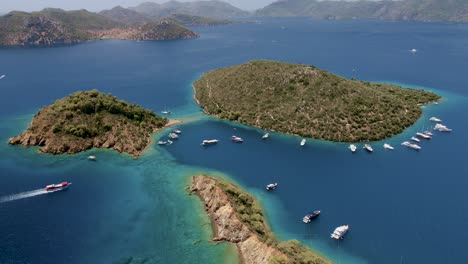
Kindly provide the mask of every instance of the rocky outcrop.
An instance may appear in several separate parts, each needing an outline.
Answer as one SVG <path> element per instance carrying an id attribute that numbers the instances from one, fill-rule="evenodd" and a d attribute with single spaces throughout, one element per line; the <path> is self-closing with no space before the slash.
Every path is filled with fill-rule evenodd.
<path id="1" fill-rule="evenodd" d="M 193 176 L 190 190 L 198 194 L 204 204 L 205 208 L 211 219 L 214 232 L 213 241 L 227 241 L 235 244 L 239 251 L 241 257 L 244 263 L 255 264 L 267 264 L 272 256 L 287 258 L 284 254 L 275 248 L 260 241 L 256 234 L 250 230 L 248 226 L 239 220 L 235 210 L 231 204 L 227 195 L 217 184 L 215 179 L 205 176 Z"/>

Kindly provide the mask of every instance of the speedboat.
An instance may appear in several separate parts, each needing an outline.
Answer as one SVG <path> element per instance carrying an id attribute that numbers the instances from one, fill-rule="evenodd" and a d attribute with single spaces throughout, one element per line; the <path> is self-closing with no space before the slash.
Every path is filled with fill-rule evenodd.
<path id="1" fill-rule="evenodd" d="M 231 135 L 231 139 L 233 142 L 242 143 L 243 141 L 243 139 L 234 135 L 232 137 Z"/>
<path id="2" fill-rule="evenodd" d="M 414 49 L 414 48 L 410 50 L 412 53 L 416 53 L 417 51 L 417 49 Z"/>
<path id="3" fill-rule="evenodd" d="M 176 130 L 175 128 L 172 132 L 177 134 L 181 134 L 182 132 L 182 131 L 176 128 Z"/>
<path id="4" fill-rule="evenodd" d="M 372 149 L 371 145 L 367 144 L 365 144 L 363 148 L 367 150 L 369 152 L 373 152 L 373 147 Z"/>
<path id="5" fill-rule="evenodd" d="M 6 77 L 6 75 L 1 75 L 0 78 L 0 80 Z"/>
<path id="6" fill-rule="evenodd" d="M 343 239 L 344 235 L 348 232 L 349 228 L 349 225 L 345 225 L 337 227 L 331 235 L 331 238 L 338 239 Z"/>
<path id="7" fill-rule="evenodd" d="M 271 190 L 276 189 L 276 188 L 278 184 L 276 183 L 271 183 L 266 186 L 266 190 Z"/>
<path id="8" fill-rule="evenodd" d="M 419 145 L 410 143 L 411 142 L 406 141 L 401 144 L 401 145 L 417 150 L 421 150 L 421 147 Z"/>
<path id="9" fill-rule="evenodd" d="M 319 216 L 321 212 L 320 210 L 317 210 L 313 211 L 314 212 L 308 214 L 303 217 L 303 222 L 306 223 L 310 223 L 312 219 L 313 219 Z"/>
<path id="10" fill-rule="evenodd" d="M 352 153 L 355 153 L 357 149 L 357 147 L 353 144 L 351 144 L 348 148 L 350 149 Z"/>
<path id="11" fill-rule="evenodd" d="M 67 181 L 56 184 L 51 184 L 44 187 L 44 190 L 48 192 L 53 192 L 60 191 L 66 189 L 73 183 L 69 182 L 65 182 Z"/>
<path id="12" fill-rule="evenodd" d="M 92 161 L 96 161 L 96 156 L 88 156 L 88 160 Z"/>
<path id="13" fill-rule="evenodd" d="M 178 134 L 174 133 L 170 133 L 168 136 L 169 138 L 174 139 L 178 139 L 179 138 Z"/>
<path id="14" fill-rule="evenodd" d="M 436 117 L 432 117 L 428 120 L 435 122 L 442 122 L 442 120 Z"/>
<path id="15" fill-rule="evenodd" d="M 450 132 L 453 130 L 444 125 L 440 124 L 436 124 L 434 128 L 434 130 L 437 130 L 441 132 Z"/>
<path id="16" fill-rule="evenodd" d="M 393 148 L 390 144 L 386 143 L 382 146 L 386 149 L 389 150 L 394 150 L 394 146 Z"/>
<path id="17" fill-rule="evenodd" d="M 418 138 L 414 137 L 412 137 L 411 140 L 416 142 L 420 142 L 420 140 Z"/>
<path id="18" fill-rule="evenodd" d="M 203 140 L 201 144 L 202 145 L 206 146 L 209 145 L 211 145 L 216 144 L 220 141 L 216 139 L 213 139 L 209 140 Z"/>
<path id="19" fill-rule="evenodd" d="M 263 135 L 262 138 L 263 139 L 268 139 L 270 135 L 271 134 L 267 133 Z"/>
<path id="20" fill-rule="evenodd" d="M 431 136 L 427 134 L 419 132 L 415 134 L 417 135 L 416 136 L 426 139 L 431 139 Z"/>
<path id="21" fill-rule="evenodd" d="M 304 146 L 306 143 L 306 139 L 302 139 L 300 143 L 300 146 Z"/>

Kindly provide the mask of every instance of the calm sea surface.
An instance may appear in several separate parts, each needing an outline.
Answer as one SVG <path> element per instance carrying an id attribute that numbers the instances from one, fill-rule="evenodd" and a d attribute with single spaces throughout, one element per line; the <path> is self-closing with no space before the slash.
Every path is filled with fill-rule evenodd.
<path id="1" fill-rule="evenodd" d="M 235 263 L 235 250 L 228 245 L 207 242 L 211 235 L 209 219 L 204 215 L 200 201 L 183 190 L 192 174 L 206 172 L 228 177 L 255 195 L 264 206 L 268 222 L 281 239 L 298 239 L 339 263 L 468 263 L 466 244 L 468 237 L 468 143 L 464 131 L 468 130 L 468 24 L 365 21 L 317 21 L 305 19 L 271 19 L 258 24 L 240 24 L 216 27 L 195 28 L 201 35 L 200 39 L 162 42 L 98 41 L 67 47 L 23 49 L 0 48 L 0 75 L 7 74 L 0 83 L 0 263 Z M 306 147 L 299 147 L 300 138 L 274 133 L 265 142 L 260 139 L 264 131 L 204 116 L 192 100 L 191 83 L 205 70 L 244 62 L 250 59 L 273 59 L 312 64 L 344 76 L 431 89 L 445 97 L 439 104 L 425 107 L 423 117 L 413 126 L 401 134 L 385 141 L 395 146 L 396 150 L 390 153 L 382 148 L 383 142 L 373 142 L 374 154 L 367 154 L 361 148 L 352 156 L 346 145 L 309 139 Z M 56 156 L 37 153 L 35 148 L 11 147 L 4 142 L 24 129 L 37 109 L 74 91 L 94 88 L 110 93 L 158 112 L 169 108 L 175 117 L 190 120 L 179 127 L 184 132 L 179 140 L 166 148 L 151 146 L 139 160 L 107 150 L 92 150 L 81 154 Z M 421 142 L 423 149 L 419 153 L 399 146 L 415 133 L 428 128 L 430 116 L 438 116 L 455 131 L 449 134 L 435 133 L 432 140 Z M 41 195 L 29 192 L 63 180 L 73 181 L 71 188 L 63 192 Z M 333 241 L 328 237 L 335 227 L 347 223 L 352 228 L 344 241 Z M 323 210 L 320 218 L 306 226 L 301 221 L 303 215 L 314 209 Z M 219 138 L 221 143 L 205 149 L 198 144 L 205 138 Z M 279 182 L 279 188 L 273 192 L 264 191 L 265 183 Z M 244 144 L 234 144 L 228 139 L 233 134 L 244 137 Z M 87 155 L 97 155 L 98 162 L 87 162 Z M 167 136 L 168 130 L 155 134 L 155 139 Z M 409 51 L 414 48 L 418 50 L 415 55 Z"/>

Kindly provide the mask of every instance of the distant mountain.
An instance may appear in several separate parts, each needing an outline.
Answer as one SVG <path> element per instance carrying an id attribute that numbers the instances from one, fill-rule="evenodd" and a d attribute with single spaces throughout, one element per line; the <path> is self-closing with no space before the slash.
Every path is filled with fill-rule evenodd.
<path id="1" fill-rule="evenodd" d="M 88 40 L 103 38 L 137 39 L 146 40 L 153 40 L 191 38 L 197 37 L 197 34 L 182 26 L 172 21 L 166 19 L 161 21 L 129 26 L 123 23 L 111 19 L 105 16 L 90 12 L 85 10 L 73 11 L 66 11 L 59 9 L 44 9 L 43 11 L 30 13 L 14 11 L 4 16 L 0 17 L 0 45 L 42 45 L 67 44 L 76 43 Z"/>
<path id="2" fill-rule="evenodd" d="M 304 16 L 311 17 L 333 19 L 349 19 L 353 18 L 372 19 L 403 20 L 430 21 L 468 21 L 468 0 L 412 0 L 390 1 L 386 0 L 380 1 L 357 1 L 353 2 L 343 1 L 294 0 L 282 0 L 271 4 L 262 9 L 256 11 L 255 16 L 285 17 Z"/>
<path id="3" fill-rule="evenodd" d="M 104 10 L 98 13 L 101 15 L 118 22 L 123 23 L 127 25 L 143 24 L 144 23 L 150 22 L 153 20 L 148 17 L 142 13 L 140 13 L 130 9 L 121 7 L 122 6 L 117 6 L 109 10 Z"/>
<path id="4" fill-rule="evenodd" d="M 212 0 L 213 1 L 204 1 L 184 2 L 172 1 L 161 4 L 150 2 L 146 2 L 129 9 L 145 14 L 150 17 L 157 19 L 169 16 L 175 14 L 183 14 L 195 16 L 199 16 L 217 18 L 221 18 L 244 17 L 249 15 L 250 13 L 235 7 L 225 2 Z"/>
<path id="5" fill-rule="evenodd" d="M 182 25 L 191 26 L 204 26 L 217 25 L 221 25 L 233 23 L 232 21 L 224 19 L 218 19 L 199 16 L 195 16 L 183 14 L 174 14 L 167 17 L 165 18 L 167 19 L 174 22 Z"/>

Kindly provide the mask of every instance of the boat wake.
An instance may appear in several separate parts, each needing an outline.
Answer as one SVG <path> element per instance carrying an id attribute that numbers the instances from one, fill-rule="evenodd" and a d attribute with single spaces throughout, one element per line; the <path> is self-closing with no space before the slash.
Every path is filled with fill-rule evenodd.
<path id="1" fill-rule="evenodd" d="M 38 189 L 32 191 L 24 192 L 16 194 L 0 197 L 0 203 L 3 203 L 18 200 L 28 198 L 45 194 L 50 193 L 44 189 Z"/>

